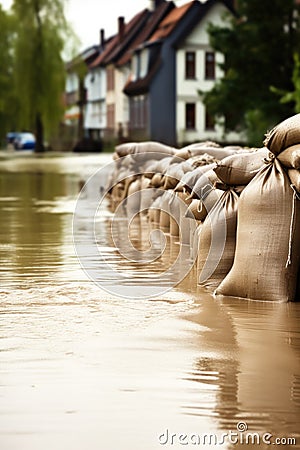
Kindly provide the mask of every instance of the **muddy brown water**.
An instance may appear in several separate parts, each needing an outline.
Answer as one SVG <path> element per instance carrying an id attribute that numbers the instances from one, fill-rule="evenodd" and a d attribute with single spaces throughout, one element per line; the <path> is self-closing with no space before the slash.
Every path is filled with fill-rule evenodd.
<path id="1" fill-rule="evenodd" d="M 78 193 L 83 183 L 95 169 L 110 161 L 110 155 L 33 157 L 20 155 L 16 157 L 2 157 L 0 164 L 0 306 L 1 310 L 0 359 L 0 450 L 145 450 L 191 448 L 273 448 L 279 443 L 286 448 L 300 448 L 300 304 L 279 304 L 245 301 L 228 298 L 218 300 L 196 286 L 195 269 L 177 286 L 155 298 L 139 300 L 114 296 L 91 281 L 81 267 L 75 254 L 72 236 L 72 219 Z M 116 253 L 106 232 L 111 214 L 104 204 L 101 212 L 102 246 L 106 249 L 107 259 L 131 271 L 131 277 L 140 276 L 121 255 Z M 142 248 L 147 232 L 146 221 L 135 224 L 132 233 L 137 244 Z M 167 236 L 165 261 L 169 261 L 176 252 L 176 246 Z M 143 268 L 143 282 L 147 285 L 147 268 Z"/>

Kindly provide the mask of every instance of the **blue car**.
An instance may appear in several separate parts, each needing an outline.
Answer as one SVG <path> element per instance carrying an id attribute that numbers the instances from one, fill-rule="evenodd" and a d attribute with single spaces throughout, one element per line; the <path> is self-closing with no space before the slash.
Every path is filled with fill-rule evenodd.
<path id="1" fill-rule="evenodd" d="M 17 134 L 14 141 L 14 146 L 16 150 L 27 149 L 34 149 L 36 141 L 35 137 L 32 133 L 28 132 L 22 132 Z"/>

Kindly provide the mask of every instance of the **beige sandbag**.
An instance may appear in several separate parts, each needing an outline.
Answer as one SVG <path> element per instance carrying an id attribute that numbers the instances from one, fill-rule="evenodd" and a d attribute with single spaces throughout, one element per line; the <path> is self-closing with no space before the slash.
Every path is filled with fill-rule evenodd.
<path id="1" fill-rule="evenodd" d="M 143 153 L 160 153 L 165 155 L 163 156 L 170 155 L 174 155 L 176 151 L 176 149 L 167 145 L 163 144 L 159 142 L 152 141 L 149 141 L 145 142 L 141 142 L 134 145 L 132 153 L 134 154 Z"/>
<path id="2" fill-rule="evenodd" d="M 141 177 L 141 181 L 140 188 L 141 192 L 140 209 L 143 214 L 145 214 L 150 206 L 152 205 L 153 199 L 153 190 L 149 187 L 150 183 L 150 179 L 144 176 Z"/>
<path id="3" fill-rule="evenodd" d="M 291 184 L 295 186 L 295 188 L 299 194 L 300 192 L 300 171 L 295 169 L 291 169 L 287 171 L 289 172 L 288 173 Z"/>
<path id="4" fill-rule="evenodd" d="M 200 176 L 195 184 L 191 193 L 191 197 L 193 198 L 200 199 L 205 199 L 209 192 L 214 188 L 214 184 L 219 181 L 220 181 L 218 177 L 213 169 L 211 169 Z"/>
<path id="5" fill-rule="evenodd" d="M 185 215 L 187 208 L 190 204 L 192 200 L 192 199 L 187 198 L 190 196 L 187 192 L 177 192 L 176 194 L 180 200 L 180 206 L 179 204 L 180 212 L 180 224 L 179 228 L 180 230 L 181 244 L 184 245 L 190 245 L 191 239 L 191 235 L 190 231 L 192 222 L 191 220 L 185 217 Z"/>
<path id="6" fill-rule="evenodd" d="M 137 143 L 135 142 L 128 142 L 130 143 L 125 143 L 118 145 L 115 147 L 115 151 L 119 157 L 122 157 L 132 153 L 134 148 Z"/>
<path id="7" fill-rule="evenodd" d="M 222 195 L 224 191 L 222 190 L 213 188 L 204 199 L 198 200 L 200 199 L 193 199 L 187 210 L 186 215 L 187 218 L 195 219 L 199 221 L 204 221 L 208 213 L 213 207 Z"/>
<path id="8" fill-rule="evenodd" d="M 281 152 L 287 148 L 292 146 L 296 144 L 300 144 L 300 114 L 296 114 L 283 121 L 274 127 L 271 131 L 267 133 L 264 141 L 264 145 L 274 154 L 277 155 Z"/>
<path id="9" fill-rule="evenodd" d="M 190 144 L 192 145 L 187 146 L 182 149 L 182 153 L 184 154 L 184 152 L 188 152 L 190 158 L 193 157 L 202 155 L 207 154 L 219 160 L 220 160 L 226 157 L 237 153 L 237 151 L 235 150 L 229 149 L 225 149 L 221 147 L 219 147 L 208 145 Z M 179 152 L 177 155 L 180 156 Z"/>
<path id="10" fill-rule="evenodd" d="M 150 182 L 150 186 L 153 187 L 159 187 L 163 185 L 163 175 L 161 173 L 157 173 L 153 175 Z"/>
<path id="11" fill-rule="evenodd" d="M 263 148 L 253 152 L 248 152 L 238 154 L 225 158 L 217 164 L 214 170 L 220 180 L 227 184 L 232 186 L 239 185 L 244 185 L 248 184 L 265 164 L 264 160 L 268 157 L 270 153 L 268 149 Z"/>
<path id="12" fill-rule="evenodd" d="M 132 217 L 140 211 L 141 192 L 140 191 L 141 185 L 141 181 L 140 177 L 135 180 L 131 182 L 128 188 L 127 198 L 126 203 L 126 212 L 128 217 Z"/>
<path id="13" fill-rule="evenodd" d="M 197 199 L 192 199 L 192 201 L 187 210 L 185 216 L 186 218 L 198 220 L 202 220 L 203 216 L 202 212 L 202 208 L 203 204 L 201 200 Z"/>
<path id="14" fill-rule="evenodd" d="M 214 293 L 229 296 L 283 302 L 294 300 L 297 280 L 297 274 L 299 263 L 300 241 L 300 216 L 299 201 L 290 185 L 288 177 L 280 163 L 276 159 L 261 170 L 243 191 L 239 201 L 237 236 L 236 252 L 232 269 Z"/>
<path id="15" fill-rule="evenodd" d="M 297 144 L 287 148 L 278 155 L 278 159 L 285 167 L 292 168 L 299 170 L 300 168 L 300 144 Z"/>
<path id="16" fill-rule="evenodd" d="M 190 171 L 186 172 L 183 176 L 181 180 L 177 185 L 175 189 L 175 191 L 180 192 L 186 191 L 188 192 L 192 192 L 192 190 L 198 179 L 204 174 L 216 166 L 213 164 L 210 165 L 198 167 Z"/>
<path id="17" fill-rule="evenodd" d="M 162 200 L 161 195 L 154 200 L 152 204 L 149 208 L 148 213 L 149 220 L 152 225 L 159 226 L 160 214 L 161 204 Z"/>
<path id="18" fill-rule="evenodd" d="M 222 195 L 204 220 L 200 235 L 197 266 L 198 280 L 198 284 L 207 287 L 216 288 L 228 273 L 232 266 L 234 259 L 236 239 L 237 210 L 239 197 L 233 189 L 229 189 L 221 194 Z"/>
<path id="19" fill-rule="evenodd" d="M 170 229 L 170 207 L 169 202 L 170 204 L 170 198 L 169 191 L 166 191 L 162 194 L 161 199 L 161 207 L 160 214 L 159 225 L 162 230 L 167 231 Z"/>

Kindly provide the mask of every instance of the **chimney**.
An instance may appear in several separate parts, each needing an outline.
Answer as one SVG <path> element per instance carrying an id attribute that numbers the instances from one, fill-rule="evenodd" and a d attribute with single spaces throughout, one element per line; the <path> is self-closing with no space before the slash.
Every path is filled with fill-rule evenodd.
<path id="1" fill-rule="evenodd" d="M 155 11 L 162 3 L 164 3 L 165 0 L 150 0 L 150 4 L 149 8 L 151 11 Z"/>
<path id="2" fill-rule="evenodd" d="M 105 32 L 103 28 L 101 28 L 100 31 L 100 49 L 103 51 L 105 47 Z"/>
<path id="3" fill-rule="evenodd" d="M 119 42 L 121 42 L 124 36 L 125 28 L 125 21 L 124 17 L 120 16 L 119 18 L 118 16 L 118 32 Z"/>

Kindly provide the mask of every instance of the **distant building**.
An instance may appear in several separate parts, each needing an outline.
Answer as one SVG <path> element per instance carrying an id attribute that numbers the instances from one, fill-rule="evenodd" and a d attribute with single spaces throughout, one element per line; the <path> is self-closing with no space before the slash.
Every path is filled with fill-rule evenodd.
<path id="1" fill-rule="evenodd" d="M 99 55 L 100 47 L 96 45 L 85 50 L 79 55 L 67 64 L 66 69 L 67 72 L 66 77 L 65 104 L 65 113 L 64 118 L 65 134 L 68 134 L 69 139 L 73 143 L 82 138 L 84 134 L 84 120 L 86 104 L 86 96 L 85 77 L 90 63 Z"/>
<path id="2" fill-rule="evenodd" d="M 72 115 L 78 115 L 78 123 L 81 123 L 86 137 L 112 142 L 126 140 L 134 141 L 153 140 L 172 145 L 176 145 L 209 139 L 219 141 L 225 141 L 223 127 L 215 123 L 214 119 L 206 109 L 199 94 L 199 90 L 206 91 L 211 89 L 216 81 L 223 76 L 218 64 L 223 61 L 223 55 L 214 52 L 209 43 L 207 29 L 208 23 L 221 24 L 225 12 L 233 12 L 233 0 L 208 0 L 204 3 L 194 0 L 180 7 L 176 7 L 172 1 L 160 0 L 151 0 L 149 8 L 138 12 L 127 24 L 122 16 L 118 18 L 118 33 L 106 40 L 102 29 L 100 33 L 100 44 L 82 53 L 81 58 L 89 69 L 84 78 L 79 80 L 73 65 L 69 66 L 66 94 L 69 106 L 66 115 L 66 120 L 72 120 Z M 227 141 L 241 141 L 241 136 L 234 133 L 225 136 Z"/>
<path id="3" fill-rule="evenodd" d="M 208 0 L 205 4 L 193 1 L 171 11 L 150 38 L 135 50 L 132 60 L 132 72 L 131 77 L 125 86 L 123 91 L 130 97 L 130 122 L 129 126 L 132 139 L 139 138 L 150 139 L 173 145 L 209 139 L 218 140 L 224 140 L 222 127 L 216 125 L 213 118 L 205 108 L 198 91 L 205 91 L 210 90 L 216 80 L 223 75 L 217 63 L 222 61 L 223 56 L 214 52 L 210 46 L 206 26 L 210 23 L 221 23 L 224 12 L 232 11 L 228 3 L 220 0 Z M 231 134 L 227 139 L 240 140 L 239 135 Z"/>

